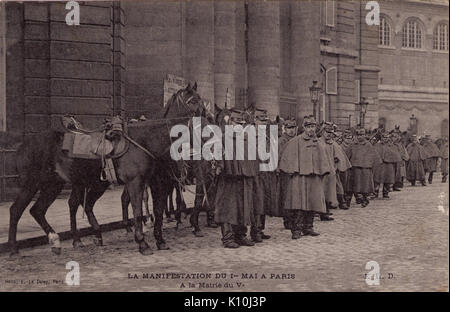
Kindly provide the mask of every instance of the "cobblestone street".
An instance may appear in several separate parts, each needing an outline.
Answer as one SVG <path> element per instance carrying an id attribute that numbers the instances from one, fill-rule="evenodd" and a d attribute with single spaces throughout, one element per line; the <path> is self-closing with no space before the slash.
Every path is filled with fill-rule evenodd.
<path id="1" fill-rule="evenodd" d="M 104 247 L 95 247 L 90 236 L 82 239 L 86 247 L 75 251 L 70 241 L 62 241 L 63 250 L 61 256 L 53 255 L 48 245 L 21 250 L 21 258 L 11 260 L 7 254 L 0 255 L 0 291 L 20 290 L 25 291 L 184 291 L 228 291 L 448 291 L 449 212 L 448 199 L 448 184 L 440 183 L 440 177 L 436 176 L 434 184 L 423 187 L 406 186 L 401 192 L 392 192 L 390 200 L 374 199 L 367 208 L 361 208 L 353 202 L 350 210 L 333 210 L 335 221 L 325 222 L 315 221 L 315 229 L 322 234 L 317 237 L 303 237 L 298 240 L 292 240 L 289 231 L 283 229 L 281 218 L 268 218 L 265 232 L 272 235 L 271 239 L 253 247 L 242 247 L 238 249 L 225 249 L 221 246 L 220 229 L 205 228 L 205 215 L 201 216 L 200 222 L 205 236 L 200 238 L 194 237 L 188 224 L 188 219 L 183 219 L 184 224 L 176 232 L 175 223 L 164 222 L 164 235 L 171 250 L 157 251 L 152 234 L 147 237 L 154 251 L 153 255 L 143 256 L 138 253 L 133 235 L 121 230 L 104 233 Z M 120 220 L 120 188 L 107 193 L 95 209 L 101 223 Z M 48 214 L 51 225 L 63 222 L 56 230 L 68 230 L 68 209 L 65 199 L 60 199 L 50 209 Z M 67 286 L 64 282 L 67 272 L 66 263 L 73 260 L 80 264 L 80 286 Z M 380 268 L 380 285 L 368 286 L 365 281 L 366 265 L 370 261 L 376 261 Z M 1 204 L 2 218 L 0 226 L 1 243 L 7 240 L 8 205 Z M 22 230 L 27 227 L 31 234 L 35 225 L 26 210 L 23 221 L 18 225 L 22 231 L 18 239 L 28 236 Z M 202 274 L 202 276 L 184 276 L 187 278 L 157 278 L 158 273 Z M 59 218 L 51 215 L 57 211 L 61 213 Z M 38 230 L 34 235 L 43 235 Z"/>

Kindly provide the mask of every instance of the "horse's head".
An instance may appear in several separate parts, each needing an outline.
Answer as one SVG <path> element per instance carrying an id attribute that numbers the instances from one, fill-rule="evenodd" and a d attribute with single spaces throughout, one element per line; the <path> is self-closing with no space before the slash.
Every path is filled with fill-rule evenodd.
<path id="1" fill-rule="evenodd" d="M 221 127 L 226 126 L 224 125 L 230 124 L 231 111 L 226 107 L 224 108 L 220 108 L 219 106 L 215 105 L 215 124 L 216 124 Z"/>
<path id="2" fill-rule="evenodd" d="M 198 117 L 206 115 L 206 108 L 200 96 L 197 92 L 197 82 L 192 87 L 189 83 L 186 88 L 178 90 L 168 101 L 166 110 L 163 118 L 177 117 L 192 116 L 190 117 L 198 116 Z"/>

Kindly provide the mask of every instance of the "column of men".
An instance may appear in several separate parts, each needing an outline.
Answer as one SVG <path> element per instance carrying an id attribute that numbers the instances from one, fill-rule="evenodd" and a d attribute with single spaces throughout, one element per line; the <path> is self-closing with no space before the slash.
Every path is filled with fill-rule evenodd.
<path id="1" fill-rule="evenodd" d="M 319 125 L 313 116 L 305 116 L 300 128 L 293 119 L 280 124 L 278 143 L 278 166 L 276 170 L 267 172 L 259 170 L 259 160 L 225 160 L 218 163 L 218 181 L 215 199 L 215 221 L 221 226 L 223 247 L 228 248 L 237 248 L 241 246 L 253 246 L 271 237 L 264 233 L 266 215 L 283 219 L 284 227 L 290 230 L 292 239 L 298 239 L 302 236 L 316 236 L 320 234 L 313 229 L 315 215 L 322 221 L 333 221 L 331 209 L 349 209 L 353 196 L 358 206 L 368 207 L 370 200 L 381 197 L 388 200 L 391 191 L 400 191 L 404 186 L 405 178 L 414 186 L 418 180 L 422 185 L 426 185 L 426 174 L 431 185 L 440 158 L 441 164 L 442 182 L 446 182 L 448 171 L 448 138 L 440 140 L 439 147 L 432 142 L 429 134 L 420 139 L 414 135 L 409 137 L 396 126 L 393 131 L 368 131 L 362 128 L 339 130 L 335 124 L 326 122 Z M 229 122 L 233 124 L 271 124 L 270 120 L 264 115 L 253 118 L 247 114 L 231 114 Z M 250 240 L 246 235 L 250 225 Z M 266 135 L 268 141 L 271 135 Z"/>

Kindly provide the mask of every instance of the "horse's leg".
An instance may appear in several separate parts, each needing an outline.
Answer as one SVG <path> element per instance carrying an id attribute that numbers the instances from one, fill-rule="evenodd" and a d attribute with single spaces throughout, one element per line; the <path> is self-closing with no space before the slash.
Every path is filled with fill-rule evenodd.
<path id="1" fill-rule="evenodd" d="M 159 250 L 165 250 L 169 249 L 164 240 L 162 234 L 163 218 L 163 214 L 165 209 L 167 205 L 167 201 L 168 193 L 172 194 L 172 189 L 165 184 L 164 185 L 164 181 L 159 181 L 159 183 L 153 183 L 151 187 L 152 198 L 153 200 L 153 206 L 155 217 L 154 236 Z"/>
<path id="2" fill-rule="evenodd" d="M 145 209 L 146 215 L 146 219 L 147 219 L 145 223 L 150 222 L 153 224 L 154 224 L 154 216 L 150 213 L 149 204 L 149 195 L 147 185 L 145 185 L 143 193 L 143 201 Z"/>
<path id="3" fill-rule="evenodd" d="M 103 242 L 101 230 L 97 220 L 93 212 L 93 209 L 96 202 L 104 193 L 107 189 L 110 183 L 99 182 L 92 186 L 89 190 L 86 196 L 86 207 L 84 207 L 88 220 L 90 224 L 93 228 L 95 234 L 94 241 L 95 245 L 99 246 L 103 246 Z"/>
<path id="4" fill-rule="evenodd" d="M 129 219 L 128 209 L 130 202 L 130 197 L 126 186 L 125 186 L 122 193 L 121 197 L 122 213 L 123 219 L 123 223 L 126 229 L 127 234 L 128 233 L 132 233 L 133 231 L 130 224 Z"/>
<path id="5" fill-rule="evenodd" d="M 143 192 L 145 185 L 141 177 L 136 177 L 127 184 L 127 189 L 130 197 L 133 210 L 134 221 L 135 231 L 135 240 L 139 247 L 139 252 L 143 255 L 148 255 L 152 254 L 150 246 L 145 242 L 145 238 L 143 233 L 142 216 L 142 210 Z"/>
<path id="6" fill-rule="evenodd" d="M 13 256 L 19 253 L 19 251 L 16 240 L 17 228 L 18 223 L 24 211 L 31 201 L 38 190 L 38 187 L 34 185 L 28 185 L 20 189 L 19 194 L 10 208 L 10 215 L 9 236 L 8 241 L 10 249 L 10 256 Z"/>
<path id="7" fill-rule="evenodd" d="M 176 188 L 174 188 L 169 192 L 168 197 L 168 207 L 167 204 L 165 205 L 164 210 L 165 213 L 167 218 L 167 222 L 173 222 L 173 220 L 171 216 L 174 211 L 175 211 L 174 207 L 173 198 L 173 190 Z"/>
<path id="8" fill-rule="evenodd" d="M 199 226 L 198 222 L 199 214 L 202 209 L 203 200 L 205 195 L 204 193 L 203 195 L 203 189 L 202 185 L 197 184 L 196 187 L 196 193 L 195 197 L 194 208 L 190 218 L 190 222 L 192 227 L 194 228 L 193 230 L 193 234 L 198 237 L 203 237 L 203 235 Z"/>
<path id="9" fill-rule="evenodd" d="M 175 213 L 175 220 L 177 221 L 176 226 L 177 230 L 180 224 L 182 224 L 181 217 L 181 212 L 184 211 L 185 211 L 185 205 L 182 197 L 181 194 L 182 191 L 179 186 L 175 186 L 176 198 L 176 205 L 177 207 Z"/>
<path id="10" fill-rule="evenodd" d="M 73 184 L 69 200 L 68 202 L 70 214 L 70 220 L 71 232 L 73 239 L 73 247 L 78 248 L 83 247 L 83 245 L 78 234 L 76 218 L 78 207 L 82 204 L 84 196 L 84 188 Z"/>
<path id="11" fill-rule="evenodd" d="M 62 180 L 57 178 L 57 180 L 52 183 L 47 183 L 41 187 L 39 197 L 30 210 L 30 213 L 44 231 L 48 237 L 51 248 L 54 253 L 59 255 L 61 252 L 60 240 L 58 235 L 46 220 L 45 215 L 49 207 L 55 200 L 62 190 L 64 186 L 65 182 Z"/>

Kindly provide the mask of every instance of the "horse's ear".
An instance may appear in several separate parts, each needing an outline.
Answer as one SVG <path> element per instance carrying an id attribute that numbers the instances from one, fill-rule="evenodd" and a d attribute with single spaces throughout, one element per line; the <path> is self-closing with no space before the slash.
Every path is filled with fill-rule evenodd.
<path id="1" fill-rule="evenodd" d="M 191 88 L 195 91 L 197 91 L 197 82 L 195 82 L 193 88 Z"/>
<path id="2" fill-rule="evenodd" d="M 279 123 L 280 122 L 280 118 L 278 114 L 275 119 L 276 123 Z"/>
<path id="3" fill-rule="evenodd" d="M 217 114 L 221 112 L 222 110 L 215 102 L 214 104 L 214 110 L 216 114 L 217 112 Z"/>
<path id="4" fill-rule="evenodd" d="M 191 86 L 189 82 L 186 88 L 187 91 L 190 91 L 191 90 Z"/>

